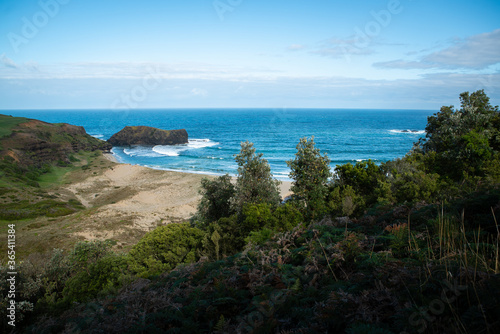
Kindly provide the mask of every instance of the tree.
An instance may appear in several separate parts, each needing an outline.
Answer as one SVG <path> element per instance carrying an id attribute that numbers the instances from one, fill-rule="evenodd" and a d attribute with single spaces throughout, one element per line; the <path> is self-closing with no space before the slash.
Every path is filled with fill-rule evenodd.
<path id="1" fill-rule="evenodd" d="M 235 194 L 235 188 L 231 181 L 231 177 L 227 174 L 211 180 L 207 178 L 202 179 L 200 193 L 203 196 L 198 206 L 198 213 L 204 222 L 213 222 L 218 220 L 223 217 L 230 217 L 234 212 L 230 204 L 230 200 Z"/>
<path id="2" fill-rule="evenodd" d="M 289 175 L 294 180 L 291 188 L 296 198 L 305 202 L 307 215 L 312 219 L 319 217 L 326 210 L 325 199 L 328 191 L 327 186 L 328 179 L 331 175 L 330 166 L 330 160 L 326 153 L 322 156 L 319 149 L 315 148 L 314 136 L 309 140 L 306 138 L 301 138 L 297 147 L 297 152 L 294 159 L 287 161 L 287 165 L 290 167 L 291 171 Z"/>
<path id="3" fill-rule="evenodd" d="M 500 115 L 498 106 L 492 107 L 487 96 L 482 89 L 470 94 L 466 92 L 460 94 L 461 108 L 455 111 L 453 106 L 443 106 L 439 112 L 428 118 L 428 123 L 426 127 L 426 137 L 418 143 L 420 149 L 426 156 L 428 169 L 456 180 L 460 179 L 466 174 L 480 176 L 485 176 L 485 165 L 498 151 L 500 140 L 500 132 L 499 125 Z"/>
<path id="4" fill-rule="evenodd" d="M 262 153 L 257 154 L 253 144 L 247 141 L 241 143 L 241 151 L 235 158 L 238 165 L 238 175 L 236 184 L 235 195 L 233 198 L 233 208 L 236 212 L 240 212 L 245 204 L 250 203 L 267 203 L 274 206 L 278 205 L 281 200 L 279 188 L 280 181 L 273 179 L 268 161 L 262 157 Z"/>

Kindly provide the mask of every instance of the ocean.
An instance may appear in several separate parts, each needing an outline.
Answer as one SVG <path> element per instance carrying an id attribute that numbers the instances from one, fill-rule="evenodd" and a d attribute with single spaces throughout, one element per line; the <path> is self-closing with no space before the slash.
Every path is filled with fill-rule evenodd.
<path id="1" fill-rule="evenodd" d="M 186 129 L 189 136 L 189 143 L 185 145 L 146 147 L 142 146 L 126 147 L 114 147 L 112 151 L 119 162 L 139 165 L 159 169 L 217 175 L 227 173 L 234 175 L 238 172 L 234 156 L 240 151 L 240 143 L 244 141 L 252 141 L 258 153 L 263 153 L 263 157 L 269 161 L 273 175 L 278 179 L 287 180 L 289 171 L 285 161 L 293 159 L 300 138 L 313 136 L 317 147 L 331 159 L 332 170 L 337 164 L 352 163 L 372 159 L 376 164 L 404 156 L 420 138 L 425 136 L 426 118 L 437 111 L 427 110 L 377 110 L 355 109 L 144 109 L 131 110 L 0 110 L 2 114 L 32 118 L 52 123 L 67 123 L 83 126 L 90 135 L 105 140 L 125 126 L 142 125 L 166 129 Z"/>

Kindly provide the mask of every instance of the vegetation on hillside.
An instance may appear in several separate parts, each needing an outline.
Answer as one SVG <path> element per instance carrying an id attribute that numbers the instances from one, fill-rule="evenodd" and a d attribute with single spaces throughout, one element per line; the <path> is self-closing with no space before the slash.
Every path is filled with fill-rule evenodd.
<path id="1" fill-rule="evenodd" d="M 239 168 L 235 186 L 227 176 L 202 181 L 202 198 L 197 215 L 190 222 L 158 228 L 145 236 L 129 254 L 114 254 L 104 242 L 79 243 L 69 255 L 57 250 L 45 258 L 32 257 L 18 268 L 20 331 L 46 333 L 62 332 L 153 333 L 494 333 L 500 332 L 500 271 L 498 218 L 500 214 L 500 111 L 491 105 L 484 91 L 461 94 L 461 108 L 445 107 L 428 119 L 425 137 L 404 157 L 378 165 L 370 161 L 337 166 L 333 172 L 329 168 L 329 158 L 315 147 L 314 138 L 300 140 L 295 158 L 289 161 L 295 195 L 284 203 L 279 200 L 277 184 L 272 178 L 268 162 L 247 141 L 236 158 Z M 2 312 L 6 310 L 6 268 L 1 268 Z"/>
<path id="2" fill-rule="evenodd" d="M 0 138 L 6 137 L 10 135 L 11 135 L 13 128 L 17 127 L 20 124 L 27 121 L 28 119 L 21 117 L 15 117 L 4 115 L 0 115 Z"/>
<path id="3" fill-rule="evenodd" d="M 11 221 L 34 218 L 39 216 L 56 217 L 66 215 L 82 209 L 82 205 L 75 199 L 61 199 L 44 191 L 42 184 L 56 182 L 59 175 L 76 168 L 85 168 L 84 164 L 81 159 L 91 160 L 91 155 L 103 150 L 109 149 L 109 144 L 85 133 L 83 128 L 65 124 L 52 124 L 20 117 L 0 115 L 0 220 Z"/>

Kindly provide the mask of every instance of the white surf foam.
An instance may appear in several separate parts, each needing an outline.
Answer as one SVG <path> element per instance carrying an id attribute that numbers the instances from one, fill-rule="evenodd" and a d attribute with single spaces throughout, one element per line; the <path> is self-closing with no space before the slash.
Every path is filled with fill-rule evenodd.
<path id="1" fill-rule="evenodd" d="M 179 156 L 181 152 L 183 152 L 192 149 L 198 149 L 203 148 L 210 147 L 220 144 L 217 142 L 212 141 L 209 139 L 189 139 L 188 144 L 172 145 L 158 145 L 153 147 L 152 150 L 157 153 L 162 155 L 169 156 Z"/>
<path id="2" fill-rule="evenodd" d="M 220 144 L 217 142 L 212 141 L 209 139 L 190 139 L 187 145 L 190 148 L 194 148 L 194 149 L 207 147 L 211 147 Z"/>
<path id="3" fill-rule="evenodd" d="M 123 153 L 124 153 L 129 156 L 134 157 L 157 157 L 161 156 L 157 153 L 153 151 L 148 147 L 137 146 L 135 147 L 127 148 L 123 149 Z"/>

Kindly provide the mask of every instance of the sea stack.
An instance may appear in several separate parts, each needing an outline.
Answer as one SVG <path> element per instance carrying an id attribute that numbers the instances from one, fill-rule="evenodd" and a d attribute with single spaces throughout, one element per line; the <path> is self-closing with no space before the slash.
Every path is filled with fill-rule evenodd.
<path id="1" fill-rule="evenodd" d="M 108 141 L 111 145 L 116 146 L 146 145 L 169 145 L 184 144 L 188 143 L 188 135 L 186 129 L 174 130 L 164 130 L 152 127 L 144 126 L 127 126 L 120 131 L 112 136 Z"/>

